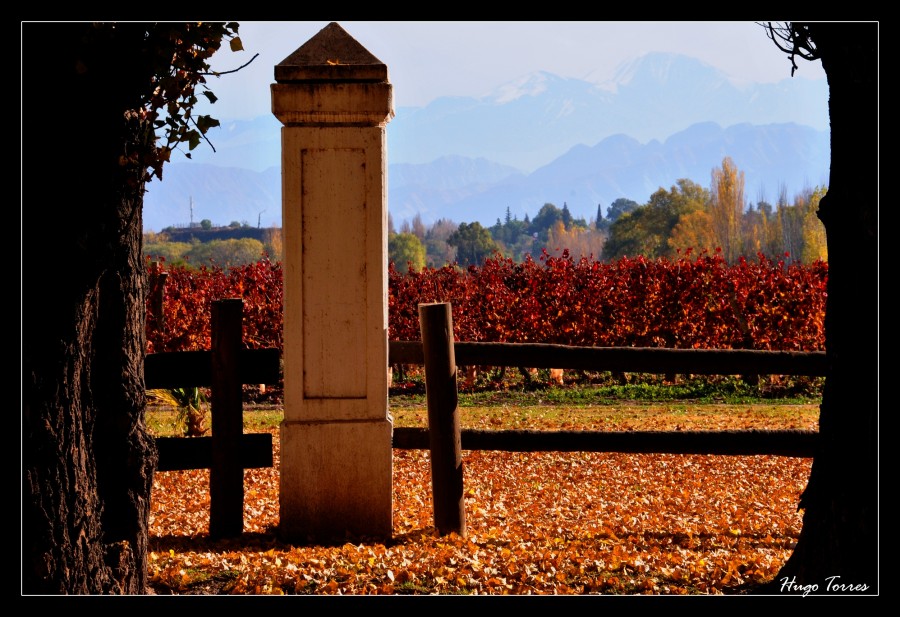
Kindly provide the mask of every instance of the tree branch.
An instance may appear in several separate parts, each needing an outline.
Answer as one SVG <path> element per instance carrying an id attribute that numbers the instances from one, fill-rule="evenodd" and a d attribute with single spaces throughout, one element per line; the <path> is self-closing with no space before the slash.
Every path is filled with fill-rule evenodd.
<path id="1" fill-rule="evenodd" d="M 808 61 L 813 61 L 820 58 L 806 26 L 790 22 L 783 25 L 776 25 L 771 22 L 761 24 L 766 31 L 767 36 L 771 39 L 778 49 L 787 54 L 792 64 L 791 77 L 798 68 L 795 60 L 797 56 Z"/>
<path id="2" fill-rule="evenodd" d="M 251 63 L 258 57 L 259 53 L 257 53 L 246 63 L 242 65 L 235 69 L 226 71 L 206 72 L 202 72 L 198 74 L 208 76 L 215 76 L 217 77 L 223 75 L 237 72 L 241 70 L 247 66 Z"/>
<path id="3" fill-rule="evenodd" d="M 205 132 L 199 129 L 201 129 L 192 115 L 190 119 L 196 127 L 197 127 L 199 131 L 202 138 L 207 142 L 215 154 L 216 150 L 212 143 L 206 136 Z"/>

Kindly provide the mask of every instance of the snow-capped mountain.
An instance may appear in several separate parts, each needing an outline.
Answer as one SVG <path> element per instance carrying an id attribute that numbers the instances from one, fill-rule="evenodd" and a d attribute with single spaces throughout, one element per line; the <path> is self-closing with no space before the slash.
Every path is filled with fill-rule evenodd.
<path id="1" fill-rule="evenodd" d="M 775 84 L 742 83 L 691 57 L 653 52 L 622 65 L 610 81 L 598 82 L 537 72 L 512 80 L 483 98 L 442 97 L 421 108 L 397 108 L 395 118 L 387 125 L 389 207 L 396 222 L 420 213 L 426 222 L 437 218 L 492 223 L 510 207 L 513 212 L 534 214 L 546 202 L 568 205 L 574 215 L 593 216 L 601 205 L 623 196 L 642 203 L 660 186 L 667 188 L 684 176 L 706 187 L 712 170 L 727 154 L 746 174 L 746 194 L 753 199 L 763 190 L 772 200 L 782 184 L 790 194 L 826 181 L 829 159 L 827 81 L 788 77 Z M 207 134 L 216 151 L 203 144 L 192 152 L 192 162 L 175 156 L 164 172 L 163 182 L 151 181 L 145 201 L 145 229 L 158 230 L 169 225 L 187 223 L 192 202 L 194 221 L 205 218 L 226 224 L 233 220 L 280 224 L 280 123 L 271 115 L 247 122 L 225 121 Z"/>

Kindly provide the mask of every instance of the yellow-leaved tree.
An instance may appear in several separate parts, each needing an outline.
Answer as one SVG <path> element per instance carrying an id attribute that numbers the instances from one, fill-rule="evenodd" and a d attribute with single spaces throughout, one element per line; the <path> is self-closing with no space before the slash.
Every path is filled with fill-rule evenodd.
<path id="1" fill-rule="evenodd" d="M 810 263 L 817 260 L 827 261 L 828 257 L 825 228 L 817 213 L 822 199 L 828 190 L 820 186 L 798 197 L 794 205 L 802 210 L 802 229 L 803 245 L 801 255 L 802 263 Z"/>
<path id="2" fill-rule="evenodd" d="M 709 213 L 712 230 L 717 244 L 721 249 L 726 260 L 730 263 L 736 262 L 742 250 L 741 233 L 741 224 L 745 206 L 744 191 L 745 180 L 743 171 L 739 171 L 730 157 L 725 157 L 720 168 L 713 168 L 710 194 Z"/>
<path id="3" fill-rule="evenodd" d="M 716 238 L 712 228 L 712 217 L 708 211 L 701 209 L 697 209 L 684 214 L 679 218 L 678 222 L 674 227 L 668 241 L 669 246 L 677 253 L 685 255 L 692 252 L 695 256 L 704 250 L 712 252 L 716 247 Z"/>

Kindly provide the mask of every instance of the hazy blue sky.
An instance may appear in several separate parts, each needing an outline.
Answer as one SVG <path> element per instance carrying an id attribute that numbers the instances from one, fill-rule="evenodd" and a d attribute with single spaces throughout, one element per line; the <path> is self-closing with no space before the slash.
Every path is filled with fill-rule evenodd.
<path id="1" fill-rule="evenodd" d="M 767 37 L 762 27 L 753 22 L 686 22 L 508 21 L 489 22 L 461 21 L 340 21 L 341 26 L 388 67 L 396 107 L 425 105 L 439 96 L 484 96 L 503 84 L 538 70 L 599 83 L 611 79 L 620 64 L 652 51 L 673 52 L 691 56 L 717 68 L 734 79 L 768 83 L 790 78 L 790 61 Z M 203 111 L 221 119 L 247 119 L 271 113 L 269 86 L 274 80 L 274 66 L 329 24 L 328 22 L 240 22 L 239 33 L 246 51 L 233 53 L 224 48 L 213 57 L 214 70 L 234 69 L 259 53 L 253 63 L 236 74 L 209 79 L 208 84 L 220 101 Z M 820 63 L 798 60 L 797 78 L 818 79 L 825 76 Z"/>

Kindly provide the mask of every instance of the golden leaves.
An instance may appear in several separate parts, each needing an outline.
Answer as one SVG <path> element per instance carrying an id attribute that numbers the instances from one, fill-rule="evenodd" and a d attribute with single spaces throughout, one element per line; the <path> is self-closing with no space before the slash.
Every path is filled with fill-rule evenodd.
<path id="1" fill-rule="evenodd" d="M 768 456 L 633 455 L 612 453 L 524 453 L 464 451 L 467 536 L 438 536 L 434 530 L 428 451 L 394 450 L 393 479 L 394 529 L 390 543 L 348 542 L 340 546 L 291 546 L 278 542 L 274 531 L 278 523 L 278 439 L 274 439 L 276 467 L 245 471 L 245 534 L 241 539 L 212 541 L 208 538 L 209 474 L 204 470 L 156 473 L 152 496 L 150 578 L 156 588 L 177 593 L 364 595 L 373 594 L 719 594 L 729 588 L 771 580 L 789 555 L 802 527 L 796 505 L 809 473 L 810 460 Z"/>

